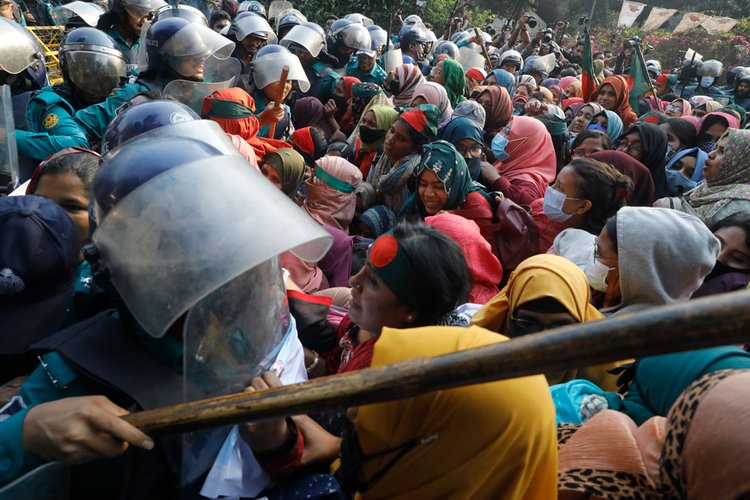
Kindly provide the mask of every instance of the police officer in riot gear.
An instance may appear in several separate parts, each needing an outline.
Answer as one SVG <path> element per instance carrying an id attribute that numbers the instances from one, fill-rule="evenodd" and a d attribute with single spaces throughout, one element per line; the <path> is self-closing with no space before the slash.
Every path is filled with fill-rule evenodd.
<path id="1" fill-rule="evenodd" d="M 330 236 L 237 155 L 222 155 L 224 133 L 204 134 L 203 140 L 172 135 L 152 136 L 180 122 L 136 136 L 107 154 L 92 187 L 92 216 L 97 226 L 85 253 L 95 269 L 95 279 L 118 295 L 122 302 L 116 314 L 109 310 L 44 339 L 32 347 L 40 354 L 40 366 L 33 372 L 14 404 L 3 408 L 0 434 L 2 438 L 0 484 L 4 485 L 42 463 L 56 461 L 74 465 L 125 454 L 120 460 L 99 460 L 91 470 L 72 469 L 86 475 L 73 483 L 70 498 L 173 498 L 195 498 L 219 448 L 201 448 L 206 454 L 197 462 L 194 447 L 184 445 L 179 435 L 152 440 L 120 418 L 129 411 L 182 402 L 184 394 L 191 398 L 242 390 L 251 378 L 268 369 L 280 350 L 301 348 L 283 296 L 284 290 L 277 254 L 290 250 L 309 262 L 319 259 L 330 247 Z M 44 467 L 29 478 L 31 490 L 44 480 Z M 215 351 L 196 348 L 206 338 Z M 290 362 L 284 371 L 295 371 Z"/>
<path id="2" fill-rule="evenodd" d="M 15 21 L 0 17 L 0 85 L 9 85 L 13 95 L 42 88 L 49 84 L 45 64 L 44 52 L 33 36 Z"/>
<path id="3" fill-rule="evenodd" d="M 313 96 L 325 103 L 332 96 L 338 79 L 340 75 L 331 69 L 330 61 L 334 59 L 325 53 L 325 38 L 322 28 L 313 22 L 306 22 L 291 28 L 284 38 L 278 43 L 282 46 L 286 47 L 292 54 L 296 55 L 304 70 L 310 85 L 309 90 L 300 93 L 299 97 Z"/>
<path id="4" fill-rule="evenodd" d="M 362 82 L 374 83 L 383 87 L 387 73 L 378 63 L 378 59 L 386 49 L 388 45 L 387 32 L 376 25 L 370 25 L 368 29 L 371 39 L 371 43 L 370 50 L 358 50 L 356 53 L 356 58 L 352 58 L 346 68 L 346 74 L 357 78 Z"/>
<path id="5" fill-rule="evenodd" d="M 98 142 L 109 124 L 115 116 L 118 108 L 136 95 L 152 91 L 164 91 L 168 84 L 176 80 L 183 82 L 198 84 L 207 80 L 221 82 L 226 78 L 225 72 L 233 74 L 227 81 L 227 86 L 235 82 L 239 73 L 239 61 L 229 58 L 234 48 L 234 43 L 207 27 L 200 24 L 191 23 L 181 17 L 170 17 L 156 22 L 150 26 L 146 36 L 147 47 L 143 69 L 134 83 L 127 84 L 117 90 L 103 102 L 83 109 L 76 113 L 76 120 L 84 130 L 90 142 Z"/>
<path id="6" fill-rule="evenodd" d="M 128 74 L 137 74 L 138 71 L 136 57 L 137 50 L 140 44 L 140 34 L 144 23 L 153 12 L 167 4 L 162 0 L 111 0 L 110 11 L 100 17 L 96 27 L 109 35 L 115 40 L 129 65 Z"/>
<path id="7" fill-rule="evenodd" d="M 28 179 L 39 161 L 62 149 L 69 147 L 90 147 L 86 135 L 73 118 L 76 111 L 100 102 L 107 98 L 125 79 L 127 62 L 113 39 L 98 29 L 85 27 L 75 29 L 68 34 L 60 46 L 58 57 L 63 78 L 63 83 L 37 91 L 24 93 L 14 98 L 14 110 L 16 126 L 16 140 L 19 152 L 20 182 Z"/>
<path id="8" fill-rule="evenodd" d="M 689 98 L 695 95 L 716 96 L 722 96 L 726 94 L 715 84 L 723 72 L 723 64 L 717 60 L 708 60 L 702 62 L 697 69 L 698 81 L 698 85 L 690 87 L 684 89 L 682 97 Z"/>
<path id="9" fill-rule="evenodd" d="M 249 11 L 238 15 L 232 23 L 226 36 L 231 40 L 236 43 L 236 47 L 232 56 L 238 59 L 242 62 L 243 68 L 242 73 L 246 75 L 249 71 L 249 65 L 258 50 L 267 44 L 273 44 L 277 43 L 277 37 L 273 30 L 264 17 Z"/>

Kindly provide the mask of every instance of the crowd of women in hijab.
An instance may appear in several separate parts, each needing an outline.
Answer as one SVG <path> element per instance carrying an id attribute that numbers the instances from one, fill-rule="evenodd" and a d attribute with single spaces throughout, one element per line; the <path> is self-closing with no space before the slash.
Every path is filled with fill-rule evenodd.
<path id="1" fill-rule="evenodd" d="M 726 68 L 717 60 L 642 61 L 651 81 L 645 96 L 631 96 L 632 45 L 588 48 L 581 33 L 564 33 L 562 23 L 543 31 L 530 15 L 508 23 L 494 36 L 472 27 L 462 7 L 451 14 L 444 29 L 397 12 L 391 33 L 359 13 L 310 20 L 286 1 L 169 5 L 160 0 L 111 0 L 107 10 L 95 3 L 44 4 L 8 0 L 0 5 L 0 161 L 0 329 L 0 498 L 50 498 L 43 491 L 71 492 L 62 498 L 506 498 L 511 499 L 744 498 L 750 495 L 750 443 L 741 427 L 750 417 L 750 355 L 743 344 L 549 369 L 542 374 L 430 392 L 388 402 L 344 407 L 187 433 L 149 436 L 120 417 L 129 413 L 233 392 L 274 391 L 281 386 L 504 342 L 560 327 L 599 321 L 749 288 L 750 274 L 750 67 Z M 55 66 L 23 24 L 65 24 Z"/>

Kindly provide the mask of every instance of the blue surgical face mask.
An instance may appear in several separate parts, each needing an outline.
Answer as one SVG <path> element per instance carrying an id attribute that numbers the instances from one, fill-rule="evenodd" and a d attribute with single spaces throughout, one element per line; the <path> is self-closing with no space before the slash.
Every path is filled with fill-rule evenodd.
<path id="1" fill-rule="evenodd" d="M 668 160 L 672 158 L 676 153 L 676 151 L 675 151 L 668 145 L 666 150 L 665 157 Z"/>
<path id="2" fill-rule="evenodd" d="M 698 183 L 687 178 L 678 170 L 669 169 L 665 170 L 668 193 L 672 196 L 679 196 L 696 187 Z"/>
<path id="3" fill-rule="evenodd" d="M 703 88 L 708 88 L 712 85 L 714 81 L 714 77 L 706 76 L 700 78 L 700 86 Z"/>
<path id="4" fill-rule="evenodd" d="M 565 194 L 549 186 L 546 189 L 543 201 L 543 209 L 546 216 L 552 221 L 560 223 L 567 221 L 574 214 L 568 214 L 563 211 L 563 206 L 567 198 Z"/>
<path id="5" fill-rule="evenodd" d="M 587 130 L 594 131 L 598 131 L 606 135 L 607 135 L 607 130 L 603 127 L 597 123 L 593 124 L 589 124 L 587 127 Z"/>
<path id="6" fill-rule="evenodd" d="M 508 154 L 505 150 L 509 141 L 507 137 L 498 132 L 492 140 L 491 145 L 491 149 L 493 154 L 498 161 L 503 161 L 509 158 Z"/>

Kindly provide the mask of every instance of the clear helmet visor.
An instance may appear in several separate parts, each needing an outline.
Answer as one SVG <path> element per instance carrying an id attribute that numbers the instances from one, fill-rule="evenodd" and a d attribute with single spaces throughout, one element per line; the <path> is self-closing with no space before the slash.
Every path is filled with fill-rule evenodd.
<path id="1" fill-rule="evenodd" d="M 63 54 L 64 66 L 70 79 L 75 86 L 99 98 L 104 98 L 110 95 L 114 88 L 118 87 L 127 72 L 127 63 L 117 51 L 96 46 L 91 46 L 87 49 L 70 47 Z"/>
<path id="2" fill-rule="evenodd" d="M 384 70 L 388 73 L 393 71 L 400 66 L 404 64 L 403 59 L 403 55 L 401 49 L 393 49 L 395 50 L 390 50 L 384 53 L 382 57 L 383 58 Z"/>
<path id="3" fill-rule="evenodd" d="M 196 78 L 202 75 L 202 81 L 176 79 L 165 86 L 163 93 L 178 100 L 200 114 L 204 98 L 218 90 L 234 87 L 238 81 L 242 66 L 241 62 L 235 58 L 221 59 L 211 56 L 204 60 L 200 55 L 196 57 L 188 57 L 175 60 L 176 71 L 181 74 L 186 73 L 193 73 L 183 75 L 189 78 Z"/>
<path id="4" fill-rule="evenodd" d="M 158 9 L 155 16 L 156 20 L 160 20 L 173 17 L 177 17 L 185 19 L 189 22 L 208 26 L 208 22 L 205 15 L 201 11 L 194 7 L 183 4 L 179 4 L 175 5 L 166 5 Z"/>
<path id="5" fill-rule="evenodd" d="M 268 19 L 277 18 L 281 14 L 286 11 L 293 9 L 292 3 L 286 0 L 275 0 L 270 3 L 268 10 Z"/>
<path id="6" fill-rule="evenodd" d="M 297 82 L 300 88 L 303 92 L 307 92 L 310 87 L 310 83 L 300 62 L 297 56 L 291 53 L 285 52 L 276 52 L 254 58 L 253 63 L 253 73 L 255 85 L 259 88 L 262 89 L 272 83 L 279 81 L 284 66 L 289 66 L 288 80 Z"/>
<path id="7" fill-rule="evenodd" d="M 126 12 L 132 17 L 136 19 L 141 19 L 147 16 L 151 13 L 167 5 L 166 1 L 160 0 L 123 0 L 121 3 Z"/>
<path id="8" fill-rule="evenodd" d="M 267 36 L 267 44 L 276 44 L 278 40 L 276 34 L 266 20 L 262 17 L 257 15 L 247 16 L 235 21 L 236 38 L 239 42 L 252 34 L 258 33 Z"/>
<path id="9" fill-rule="evenodd" d="M 289 31 L 279 43 L 281 45 L 289 49 L 290 43 L 296 43 L 305 48 L 313 57 L 317 57 L 323 48 L 325 43 L 324 37 L 318 32 L 304 25 L 296 25 Z"/>
<path id="10" fill-rule="evenodd" d="M 248 270 L 202 299 L 188 312 L 184 325 L 184 355 L 183 359 L 184 401 L 191 401 L 230 393 L 243 391 L 252 379 L 270 368 L 290 331 L 290 317 L 278 258 L 274 257 Z M 182 484 L 190 484 L 212 465 L 229 429 L 225 427 L 183 434 Z"/>
<path id="11" fill-rule="evenodd" d="M 479 53 L 471 47 L 465 46 L 459 48 L 459 54 L 458 61 L 461 65 L 464 71 L 466 71 L 472 68 L 479 68 L 484 69 L 485 65 L 485 60 L 482 54 Z"/>
<path id="12" fill-rule="evenodd" d="M 53 8 L 51 13 L 54 24 L 62 26 L 66 25 L 71 17 L 79 16 L 88 26 L 92 27 L 96 26 L 100 16 L 105 13 L 104 8 L 97 4 L 83 1 L 76 1 Z"/>
<path id="13" fill-rule="evenodd" d="M 32 35 L 19 24 L 13 21 L 0 16 L 0 46 L 3 50 L 0 54 L 0 70 L 16 75 L 33 65 L 35 66 L 44 65 L 44 56 L 41 48 Z"/>
<path id="14" fill-rule="evenodd" d="M 153 178 L 130 193 L 109 211 L 93 235 L 93 241 L 110 273 L 112 283 L 140 325 L 153 337 L 161 337 L 178 318 L 201 300 L 222 286 L 263 262 L 289 250 L 305 261 L 315 262 L 324 256 L 331 244 L 331 237 L 327 232 L 243 159 L 235 155 L 204 159 L 173 168 Z M 127 153 L 127 147 L 120 154 Z"/>
<path id="15" fill-rule="evenodd" d="M 12 96 L 10 86 L 8 85 L 0 85 L 0 170 L 6 177 L 10 177 L 13 187 L 17 187 L 19 178 L 18 157 L 14 121 Z"/>
<path id="16" fill-rule="evenodd" d="M 234 49 L 234 43 L 226 38 L 207 27 L 199 24 L 190 24 L 185 26 L 172 36 L 169 39 L 160 50 L 160 54 L 169 60 L 187 58 L 196 58 L 200 56 L 205 57 L 212 56 L 218 59 L 227 59 L 232 53 Z"/>

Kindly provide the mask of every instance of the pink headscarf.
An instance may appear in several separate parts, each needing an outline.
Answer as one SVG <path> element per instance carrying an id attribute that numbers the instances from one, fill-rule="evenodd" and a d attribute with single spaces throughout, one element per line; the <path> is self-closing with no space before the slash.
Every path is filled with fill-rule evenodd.
<path id="1" fill-rule="evenodd" d="M 311 217 L 324 226 L 333 227 L 348 233 L 349 226 L 354 216 L 356 205 L 355 190 L 362 181 L 362 174 L 357 167 L 342 157 L 325 156 L 316 161 L 316 167 L 314 175 L 305 182 L 305 190 L 307 195 L 303 207 Z"/>
<path id="2" fill-rule="evenodd" d="M 700 120 L 698 128 L 699 134 L 703 131 L 704 124 L 709 116 L 719 116 L 723 118 L 727 121 L 729 128 L 740 129 L 740 121 L 736 117 L 729 113 L 719 112 L 712 112 L 703 116 Z"/>
<path id="3" fill-rule="evenodd" d="M 498 285 L 502 279 L 503 272 L 501 264 L 497 257 L 492 253 L 491 246 L 482 235 L 478 225 L 472 220 L 450 213 L 445 212 L 425 218 L 425 222 L 431 225 L 453 239 L 462 249 L 472 277 L 472 287 L 469 293 L 469 302 L 480 304 L 484 304 L 499 293 Z"/>
<path id="4" fill-rule="evenodd" d="M 539 190 L 539 197 L 543 196 L 547 186 L 554 181 L 556 174 L 556 159 L 555 150 L 550 135 L 542 122 L 534 118 L 517 116 L 512 119 L 506 152 L 510 157 L 503 161 L 497 161 L 494 165 L 498 172 L 512 182 L 515 179 L 523 179 L 536 184 Z"/>
<path id="5" fill-rule="evenodd" d="M 576 77 L 572 76 L 561 77 L 558 84 L 563 91 L 565 91 L 571 83 L 578 82 L 580 83 L 578 79 Z"/>
<path id="6" fill-rule="evenodd" d="M 453 111 L 447 92 L 443 86 L 434 82 L 422 81 L 415 89 L 410 102 L 410 106 L 416 97 L 420 97 L 424 98 L 428 104 L 432 104 L 439 108 L 441 115 L 438 122 L 438 127 L 442 128 L 450 121 Z"/>
<path id="7" fill-rule="evenodd" d="M 682 111 L 679 118 L 684 118 L 688 116 L 691 116 L 692 112 L 692 106 L 687 99 L 678 98 L 669 103 L 673 105 L 677 104 L 681 107 Z"/>

